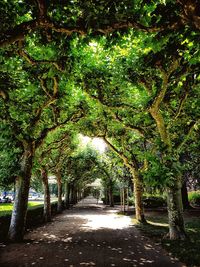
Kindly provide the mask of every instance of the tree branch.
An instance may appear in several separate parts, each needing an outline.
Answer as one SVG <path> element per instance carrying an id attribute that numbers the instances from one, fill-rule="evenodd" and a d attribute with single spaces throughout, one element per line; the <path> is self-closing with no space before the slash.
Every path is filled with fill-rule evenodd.
<path id="1" fill-rule="evenodd" d="M 51 127 L 47 128 L 45 128 L 41 131 L 40 135 L 35 141 L 35 147 L 37 148 L 41 145 L 48 134 L 48 133 L 53 131 L 62 126 L 70 122 L 76 122 L 80 120 L 84 115 L 83 110 L 80 110 L 82 111 L 78 113 L 78 112 L 75 113 L 70 116 L 65 120 L 61 122 L 59 122 Z"/>
<path id="2" fill-rule="evenodd" d="M 38 20 L 44 20 L 47 16 L 47 0 L 36 0 L 36 1 L 38 8 L 39 12 L 38 13 Z"/>
<path id="3" fill-rule="evenodd" d="M 106 137 L 106 136 L 101 137 L 103 138 L 105 142 L 111 150 L 121 158 L 126 166 L 131 169 L 135 168 L 134 167 L 133 165 L 129 163 L 130 160 L 122 153 L 110 142 L 108 140 Z"/>
<path id="4" fill-rule="evenodd" d="M 41 87 L 47 96 L 50 98 L 52 97 L 49 93 L 45 83 L 46 80 L 42 78 L 39 78 Z"/>
<path id="5" fill-rule="evenodd" d="M 16 26 L 15 28 L 8 31 L 4 34 L 4 38 L 0 41 L 0 47 L 4 47 L 14 43 L 18 41 L 23 41 L 25 38 L 27 34 L 35 30 L 38 26 L 37 20 L 33 20 L 31 21 L 25 22 L 21 24 Z"/>
<path id="6" fill-rule="evenodd" d="M 0 47 L 4 47 L 13 43 L 17 41 L 24 40 L 27 34 L 34 31 L 39 28 L 46 30 L 50 29 L 53 31 L 65 34 L 69 36 L 70 35 L 75 32 L 81 34 L 79 35 L 84 35 L 88 33 L 92 29 L 87 26 L 87 21 L 83 22 L 79 22 L 76 27 L 72 27 L 62 26 L 57 25 L 53 22 L 47 16 L 47 8 L 46 1 L 42 0 L 36 0 L 38 7 L 39 11 L 36 20 L 32 20 L 28 22 L 25 22 L 17 26 L 13 29 L 5 33 L 5 37 L 0 43 Z M 183 24 L 183 20 L 179 17 L 177 21 L 161 26 L 152 26 L 148 27 L 141 24 L 136 21 L 132 20 L 123 21 L 119 22 L 114 22 L 108 25 L 104 25 L 99 28 L 93 28 L 93 33 L 98 34 L 108 34 L 118 30 L 130 29 L 134 29 L 146 32 L 157 32 L 167 30 L 172 30 L 180 28 Z"/>
<path id="7" fill-rule="evenodd" d="M 196 120 L 198 121 L 192 123 L 190 126 L 188 131 L 183 140 L 177 147 L 177 151 L 178 151 L 180 152 L 188 140 L 192 133 L 195 128 L 199 128 L 200 126 L 200 119 Z"/>
<path id="8" fill-rule="evenodd" d="M 84 90 L 84 91 L 89 98 L 96 100 L 99 104 L 108 109 L 109 109 L 109 111 L 114 119 L 119 122 L 123 124 L 123 127 L 127 129 L 128 130 L 134 131 L 138 133 L 139 135 L 143 136 L 145 135 L 145 131 L 141 128 L 136 126 L 128 125 L 120 118 L 119 117 L 114 111 L 113 113 L 113 109 L 116 110 L 116 108 L 111 108 L 113 107 L 108 106 L 104 103 L 101 102 L 98 97 L 91 95 L 86 91 L 88 90 Z"/>
<path id="9" fill-rule="evenodd" d="M 185 91 L 182 97 L 181 98 L 178 108 L 175 115 L 174 120 L 175 120 L 179 117 L 185 101 L 186 101 L 187 98 L 189 93 L 188 90 L 185 90 Z"/>
<path id="10" fill-rule="evenodd" d="M 3 99 L 4 100 L 8 99 L 8 95 L 7 92 L 3 91 L 5 90 L 0 89 L 0 95 Z"/>
<path id="11" fill-rule="evenodd" d="M 58 95 L 58 81 L 57 77 L 53 77 L 53 83 L 54 81 L 53 90 L 53 97 L 55 97 L 55 99 Z"/>
<path id="12" fill-rule="evenodd" d="M 168 85 L 168 80 L 171 74 L 176 70 L 179 65 L 179 60 L 175 59 L 172 64 L 170 68 L 169 68 L 167 72 L 163 70 L 161 70 L 162 80 L 162 87 L 160 91 L 156 97 L 154 98 L 152 106 L 150 108 L 150 112 L 153 113 L 157 113 L 159 111 L 161 103 L 162 103 L 167 91 Z"/>
<path id="13" fill-rule="evenodd" d="M 23 57 L 28 63 L 34 66 L 34 65 L 45 64 L 51 64 L 59 71 L 63 72 L 63 69 L 59 66 L 59 62 L 58 61 L 48 60 L 36 60 L 32 57 L 23 49 L 19 49 L 19 52 L 18 50 L 19 55 Z M 20 43 L 22 42 L 21 40 Z"/>
<path id="14" fill-rule="evenodd" d="M 37 109 L 35 117 L 30 121 L 30 128 L 31 128 L 36 125 L 39 121 L 41 117 L 43 110 L 53 104 L 58 98 L 58 84 L 57 79 L 52 78 L 54 82 L 53 91 L 55 91 L 55 95 L 51 96 L 48 92 L 43 79 L 40 79 L 42 89 L 45 91 L 46 95 L 48 95 L 49 99 L 40 107 Z"/>

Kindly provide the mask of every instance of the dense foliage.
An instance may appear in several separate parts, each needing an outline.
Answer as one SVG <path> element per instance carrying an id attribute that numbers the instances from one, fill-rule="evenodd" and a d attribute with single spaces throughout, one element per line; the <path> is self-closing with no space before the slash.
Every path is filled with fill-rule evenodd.
<path id="1" fill-rule="evenodd" d="M 62 179 L 72 181 L 79 180 L 79 188 L 89 181 L 83 177 L 91 177 L 88 172 L 95 173 L 95 166 L 99 166 L 106 178 L 105 185 L 111 188 L 114 183 L 110 175 L 113 169 L 119 174 L 121 166 L 113 158 L 111 163 L 93 161 L 94 156 L 89 151 L 87 155 L 71 155 L 73 149 L 71 145 L 73 131 L 82 133 L 89 136 L 100 136 L 131 173 L 134 186 L 134 192 L 136 203 L 136 216 L 139 221 L 145 221 L 144 214 L 137 214 L 142 210 L 142 193 L 145 186 L 167 191 L 171 238 L 185 238 L 180 195 L 181 186 L 187 172 L 191 179 L 198 179 L 198 165 L 199 153 L 197 140 L 199 136 L 200 114 L 200 75 L 199 70 L 200 48 L 199 39 L 200 19 L 199 15 L 200 5 L 198 1 L 171 0 L 145 1 L 61 1 L 31 0 L 26 2 L 13 0 L 9 1 L 3 0 L 0 7 L 0 39 L 0 79 L 1 83 L 0 92 L 1 127 L 0 140 L 1 155 L 0 172 L 0 184 L 7 186 L 14 181 L 16 182 L 17 194 L 10 230 L 10 239 L 21 239 L 26 213 L 29 186 L 33 168 L 54 173 L 57 177 L 61 192 Z M 65 141 L 55 148 L 54 144 L 63 138 L 65 127 L 69 127 Z M 82 174 L 82 183 L 78 177 Z"/>

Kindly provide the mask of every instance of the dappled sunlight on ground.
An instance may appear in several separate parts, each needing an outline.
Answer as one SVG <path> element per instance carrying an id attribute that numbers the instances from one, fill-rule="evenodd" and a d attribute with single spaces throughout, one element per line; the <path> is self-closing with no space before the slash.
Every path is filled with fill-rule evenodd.
<path id="1" fill-rule="evenodd" d="M 89 230 L 87 229 L 95 230 L 103 228 L 112 229 L 122 229 L 127 228 L 131 226 L 131 220 L 129 217 L 123 216 L 123 217 L 116 215 L 111 214 L 99 215 L 87 214 L 83 214 L 85 215 L 73 215 L 67 216 L 70 217 L 70 216 L 76 218 L 84 219 L 85 221 L 81 227 L 82 229 Z"/>
<path id="2" fill-rule="evenodd" d="M 33 266 L 42 267 L 47 266 L 53 267 L 57 266 L 61 267 L 94 266 L 101 267 L 106 266 L 127 267 L 131 266 L 135 267 L 139 266 L 166 267 L 179 267 L 184 266 L 167 256 L 160 246 L 152 242 L 140 233 L 133 224 L 132 218 L 128 216 L 118 215 L 119 209 L 106 207 L 101 204 L 94 204 L 95 200 L 90 198 L 84 200 L 71 210 L 65 211 L 61 215 L 57 216 L 49 223 L 30 231 L 26 236 L 25 242 L 20 244 L 12 244 L 2 248 L 3 252 L 2 262 L 0 259 L 0 265 L 6 267 L 22 267 Z"/>

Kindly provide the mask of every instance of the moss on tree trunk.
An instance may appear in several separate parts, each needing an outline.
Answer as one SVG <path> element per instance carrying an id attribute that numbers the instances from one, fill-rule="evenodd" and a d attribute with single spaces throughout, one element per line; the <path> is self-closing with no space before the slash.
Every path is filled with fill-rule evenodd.
<path id="1" fill-rule="evenodd" d="M 142 198 L 143 194 L 143 184 L 140 177 L 138 172 L 135 169 L 134 171 L 133 178 L 134 188 L 135 206 L 135 210 L 136 220 L 141 223 L 145 223 L 146 222 L 144 212 L 143 202 Z"/>
<path id="2" fill-rule="evenodd" d="M 14 204 L 8 235 L 8 239 L 12 241 L 19 241 L 23 240 L 24 233 L 26 220 L 27 209 L 28 203 L 28 199 L 30 183 L 32 167 L 33 159 L 33 152 L 32 147 L 30 144 L 25 150 L 21 159 L 20 166 L 21 164 L 20 174 L 22 174 L 17 177 L 15 187 L 16 185 L 16 191 Z"/>
<path id="3" fill-rule="evenodd" d="M 175 181 L 173 186 L 167 188 L 167 194 L 168 208 L 169 228 L 169 235 L 170 239 L 174 240 L 179 239 L 185 239 L 186 237 L 185 229 L 184 225 L 183 214 L 182 197 L 181 192 L 181 182 L 179 178 L 178 177 Z"/>

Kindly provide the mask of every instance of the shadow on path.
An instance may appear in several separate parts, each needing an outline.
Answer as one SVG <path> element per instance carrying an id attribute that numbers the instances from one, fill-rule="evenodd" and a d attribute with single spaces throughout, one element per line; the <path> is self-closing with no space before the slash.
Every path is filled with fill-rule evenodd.
<path id="1" fill-rule="evenodd" d="M 56 216 L 53 221 L 26 234 L 24 243 L 16 244 L 11 244 L 1 248 L 0 266 L 2 267 L 49 266 L 64 266 L 68 267 L 83 266 L 119 266 L 117 267 L 130 266 L 184 266 L 168 256 L 164 250 L 159 246 L 155 244 L 142 235 L 131 223 L 131 218 L 128 216 L 123 216 L 117 215 L 117 209 L 106 208 L 101 204 L 95 204 L 96 200 L 89 198 L 81 202 L 71 210 L 64 211 L 61 215 Z"/>

